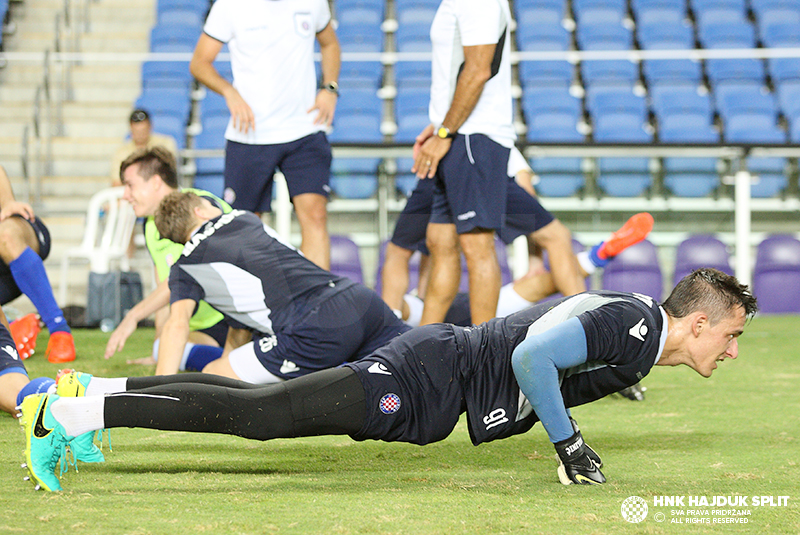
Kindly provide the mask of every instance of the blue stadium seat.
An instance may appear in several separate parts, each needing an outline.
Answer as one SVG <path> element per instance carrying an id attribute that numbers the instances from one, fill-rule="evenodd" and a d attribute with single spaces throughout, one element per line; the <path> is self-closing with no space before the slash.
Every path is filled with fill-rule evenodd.
<path id="1" fill-rule="evenodd" d="M 416 186 L 417 178 L 411 171 L 414 161 L 412 158 L 399 158 L 396 160 L 397 168 L 395 178 L 395 188 L 397 192 L 404 196 L 409 196 Z"/>
<path id="2" fill-rule="evenodd" d="M 339 24 L 354 28 L 362 26 L 380 26 L 384 19 L 383 3 L 361 3 L 354 5 L 348 5 L 336 4 L 335 18 Z"/>
<path id="3" fill-rule="evenodd" d="M 188 121 L 191 104 L 190 95 L 188 89 L 183 90 L 170 88 L 146 88 L 140 95 L 135 104 L 136 107 L 148 111 L 151 115 L 155 114 L 172 116 L 180 120 L 185 125 Z"/>
<path id="4" fill-rule="evenodd" d="M 206 15 L 206 11 L 195 8 L 179 6 L 169 8 L 159 9 L 157 13 L 157 25 L 189 25 L 202 28 L 204 24 Z"/>
<path id="5" fill-rule="evenodd" d="M 544 25 L 559 26 L 564 18 L 565 6 L 565 2 L 560 2 L 548 4 L 527 4 L 523 2 L 514 2 L 515 13 L 515 17 L 518 27 L 527 27 L 533 25 Z"/>
<path id="6" fill-rule="evenodd" d="M 684 22 L 686 15 L 686 5 L 682 2 L 676 2 L 672 0 L 631 0 L 631 8 L 636 20 L 637 25 L 645 24 L 649 24 L 653 22 L 661 22 L 665 24 L 680 23 Z"/>
<path id="7" fill-rule="evenodd" d="M 150 34 L 150 52 L 181 52 L 192 53 L 202 32 L 202 28 L 195 25 L 186 25 L 173 24 L 169 25 L 157 25 L 152 28 Z"/>
<path id="8" fill-rule="evenodd" d="M 334 123 L 332 133 L 328 136 L 331 143 L 374 143 L 383 141 L 383 136 L 380 131 L 380 118 L 372 114 L 337 114 Z"/>
<path id="9" fill-rule="evenodd" d="M 159 133 L 172 136 L 176 141 L 177 146 L 180 150 L 186 147 L 186 121 L 173 115 L 165 114 L 158 112 L 151 112 L 150 115 L 153 131 Z"/>
<path id="10" fill-rule="evenodd" d="M 640 22 L 637 26 L 636 31 L 640 47 L 644 50 L 663 49 L 690 49 L 694 48 L 694 34 L 693 29 L 682 22 L 668 22 L 656 20 L 651 22 L 644 23 Z"/>
<path id="11" fill-rule="evenodd" d="M 702 75 L 702 66 L 700 62 L 689 60 L 679 60 L 645 60 L 643 63 L 643 75 L 648 84 L 651 89 L 656 86 L 663 83 L 671 85 L 682 82 L 688 84 L 692 84 L 696 87 L 701 83 Z"/>
<path id="12" fill-rule="evenodd" d="M 573 0 L 572 5 L 576 21 L 579 25 L 585 22 L 590 22 L 594 24 L 621 24 L 627 9 L 627 4 L 625 0 Z"/>
<path id="13" fill-rule="evenodd" d="M 598 167 L 599 175 L 597 179 L 598 184 L 607 195 L 619 197 L 634 197 L 643 195 L 652 184 L 652 177 L 649 166 L 649 158 L 602 157 L 598 159 Z"/>
<path id="14" fill-rule="evenodd" d="M 398 93 L 394 100 L 395 112 L 398 118 L 406 114 L 421 113 L 427 115 L 430 101 L 430 88 L 423 86 L 414 86 L 406 88 L 402 91 Z"/>
<path id="15" fill-rule="evenodd" d="M 570 45 L 571 37 L 570 32 L 564 28 L 559 24 L 555 25 L 549 24 L 531 23 L 523 26 L 519 24 L 515 32 L 516 36 L 518 49 L 524 51 L 564 51 L 568 49 Z"/>
<path id="16" fill-rule="evenodd" d="M 348 199 L 366 199 L 375 195 L 378 184 L 377 173 L 380 160 L 376 158 L 334 158 L 331 167 L 330 187 L 336 195 Z"/>
<path id="17" fill-rule="evenodd" d="M 720 183 L 717 168 L 717 160 L 713 158 L 702 158 L 670 157 L 664 159 L 663 165 L 664 175 L 664 183 L 674 195 L 682 197 L 705 197 L 714 191 Z"/>
<path id="18" fill-rule="evenodd" d="M 624 87 L 606 86 L 590 88 L 587 92 L 585 101 L 587 109 L 592 117 L 610 113 L 632 113 L 640 115 L 644 119 L 647 112 L 647 105 L 644 97 L 636 95 L 628 88 Z"/>
<path id="19" fill-rule="evenodd" d="M 200 116 L 202 121 L 212 117 L 221 116 L 228 118 L 231 116 L 225 98 L 219 94 L 212 91 L 208 90 L 204 99 L 200 101 L 199 108 Z"/>
<path id="20" fill-rule="evenodd" d="M 580 49 L 585 50 L 627 50 L 632 48 L 633 44 L 633 33 L 629 30 L 621 25 L 617 24 L 594 24 L 586 23 L 577 27 L 576 34 L 577 43 Z"/>
<path id="21" fill-rule="evenodd" d="M 555 157 L 544 157 L 542 158 L 532 158 L 529 162 L 532 168 L 539 176 L 540 180 L 536 187 L 537 193 L 544 196 L 555 197 L 567 197 L 575 195 L 583 186 L 585 182 L 584 174 L 582 168 L 582 162 L 580 158 L 570 157 L 559 158 Z"/>
<path id="22" fill-rule="evenodd" d="M 800 25 L 800 7 L 796 8 L 785 8 L 767 9 L 757 15 L 757 24 L 760 37 L 766 46 L 781 46 L 775 43 L 790 42 L 795 42 L 798 31 L 798 25 Z"/>
<path id="23" fill-rule="evenodd" d="M 354 113 L 367 114 L 372 114 L 380 118 L 382 111 L 382 101 L 378 96 L 375 88 L 351 88 L 346 91 L 342 91 L 338 99 L 336 108 L 337 116 Z"/>
<path id="24" fill-rule="evenodd" d="M 188 91 L 190 90 L 194 79 L 189 71 L 189 61 L 146 61 L 142 63 L 141 71 L 142 73 L 142 88 L 173 88 Z"/>
<path id="25" fill-rule="evenodd" d="M 411 86 L 421 86 L 430 89 L 431 79 L 431 61 L 402 61 L 395 64 L 394 68 L 395 78 L 395 82 L 398 89 Z"/>
<path id="26" fill-rule="evenodd" d="M 717 88 L 716 97 L 716 108 L 724 120 L 736 115 L 749 114 L 762 114 L 770 116 L 774 121 L 777 117 L 778 109 L 774 96 L 770 93 L 764 93 L 759 86 L 750 84 L 727 84 Z"/>
<path id="27" fill-rule="evenodd" d="M 397 116 L 397 130 L 394 135 L 395 142 L 409 143 L 413 143 L 415 139 L 430 123 L 428 112 L 424 111 L 410 112 Z"/>
<path id="28" fill-rule="evenodd" d="M 370 88 L 377 89 L 381 83 L 383 72 L 383 65 L 379 62 L 355 61 L 342 61 L 339 77 L 339 84 L 343 92 L 351 88 Z"/>
<path id="29" fill-rule="evenodd" d="M 800 79 L 798 80 L 791 80 L 780 83 L 777 88 L 778 101 L 781 112 L 790 120 L 800 115 Z"/>
<path id="30" fill-rule="evenodd" d="M 756 40 L 755 31 L 752 25 L 743 20 L 739 22 L 731 22 L 709 23 L 698 28 L 698 39 L 705 48 L 717 49 L 728 48 L 752 48 L 756 46 Z"/>
<path id="31" fill-rule="evenodd" d="M 545 87 L 536 87 L 526 88 L 522 96 L 522 109 L 526 116 L 532 116 L 547 112 L 560 112 L 569 114 L 575 117 L 576 121 L 582 112 L 580 99 L 573 96 L 564 88 L 544 86 Z"/>
<path id="32" fill-rule="evenodd" d="M 384 33 L 379 26 L 360 26 L 340 25 L 337 29 L 337 35 L 341 48 L 342 52 L 381 52 L 383 49 Z"/>
<path id="33" fill-rule="evenodd" d="M 656 117 L 660 119 L 666 116 L 678 114 L 700 114 L 706 116 L 709 123 L 713 118 L 714 111 L 709 94 L 700 94 L 695 86 L 682 84 L 676 85 L 661 84 L 650 90 L 651 105 Z"/>
<path id="34" fill-rule="evenodd" d="M 396 46 L 399 52 L 431 52 L 430 29 L 430 24 L 406 24 L 399 26 L 395 34 Z"/>
<path id="35" fill-rule="evenodd" d="M 658 134 L 659 140 L 664 143 L 718 143 L 720 138 L 720 134 L 712 125 L 708 118 L 705 114 L 689 113 L 676 113 L 659 117 Z"/>
<path id="36" fill-rule="evenodd" d="M 199 187 L 207 190 L 221 197 L 224 183 L 225 157 L 204 157 L 195 159 L 196 170 L 195 179 L 195 187 Z M 225 149 L 224 129 L 220 130 L 209 126 L 194 138 L 194 148 L 199 149 Z M 196 184 L 203 183 L 217 189 L 219 191 L 209 190 Z"/>
<path id="37" fill-rule="evenodd" d="M 765 198 L 777 196 L 788 186 L 788 178 L 786 174 L 786 159 L 775 157 L 748 157 L 746 161 L 748 169 L 752 175 L 757 177 L 751 185 L 751 196 L 758 198 Z"/>

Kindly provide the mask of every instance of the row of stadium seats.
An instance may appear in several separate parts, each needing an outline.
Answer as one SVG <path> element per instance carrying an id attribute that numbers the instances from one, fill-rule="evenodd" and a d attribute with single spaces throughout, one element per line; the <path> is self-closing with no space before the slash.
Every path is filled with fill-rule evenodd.
<path id="1" fill-rule="evenodd" d="M 753 283 L 753 288 L 762 313 L 800 313 L 800 240 L 790 235 L 772 235 L 764 239 L 757 247 Z M 664 293 L 664 280 L 656 246 L 647 239 L 640 243 L 627 249 L 604 269 L 602 277 L 602 289 L 641 293 L 662 300 Z M 688 237 L 676 246 L 672 285 L 698 267 L 712 267 L 733 275 L 730 252 L 724 243 L 712 235 L 702 234 Z M 358 247 L 352 240 L 344 236 L 331 236 L 331 271 L 359 282 L 365 282 Z M 512 280 L 505 248 L 499 241 L 497 249 L 504 285 Z M 385 241 L 380 248 L 376 279 L 376 291 L 380 292 L 381 271 L 385 258 Z M 419 275 L 418 254 L 411 261 L 410 288 L 416 287 Z M 467 277 L 463 275 L 459 291 L 468 291 Z M 576 251 L 583 250 L 583 245 L 575 240 L 574 244 Z"/>

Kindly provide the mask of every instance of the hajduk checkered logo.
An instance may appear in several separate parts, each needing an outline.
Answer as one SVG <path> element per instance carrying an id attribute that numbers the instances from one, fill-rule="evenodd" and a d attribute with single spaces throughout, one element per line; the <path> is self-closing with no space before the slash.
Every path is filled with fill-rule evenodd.
<path id="1" fill-rule="evenodd" d="M 648 506 L 646 500 L 637 496 L 631 496 L 623 501 L 621 508 L 622 517 L 627 521 L 631 523 L 638 523 L 642 521 L 647 517 L 648 511 Z"/>
<path id="2" fill-rule="evenodd" d="M 382 413 L 387 414 L 392 414 L 398 411 L 401 405 L 400 397 L 393 393 L 389 393 L 382 397 L 379 403 L 379 407 Z"/>

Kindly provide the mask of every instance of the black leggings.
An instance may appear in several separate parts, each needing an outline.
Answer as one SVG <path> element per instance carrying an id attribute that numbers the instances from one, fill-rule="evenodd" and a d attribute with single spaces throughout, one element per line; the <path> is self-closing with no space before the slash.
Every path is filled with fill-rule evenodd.
<path id="1" fill-rule="evenodd" d="M 197 373 L 127 379 L 128 392 L 106 396 L 104 417 L 106 427 L 136 427 L 166 430 L 228 434 L 259 440 L 308 436 L 355 434 L 361 429 L 366 415 L 365 394 L 360 380 L 352 369 L 344 367 L 320 371 L 282 383 L 266 385 L 257 385 L 208 374 Z"/>

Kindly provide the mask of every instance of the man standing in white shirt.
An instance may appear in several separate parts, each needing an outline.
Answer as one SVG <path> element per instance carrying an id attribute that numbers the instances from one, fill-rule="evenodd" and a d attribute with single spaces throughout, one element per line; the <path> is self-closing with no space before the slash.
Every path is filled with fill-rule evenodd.
<path id="1" fill-rule="evenodd" d="M 330 263 L 330 243 L 327 227 L 327 201 L 331 159 L 331 149 L 323 130 L 332 124 L 338 95 L 338 77 L 340 69 L 340 47 L 332 25 L 327 0 L 217 0 L 210 11 L 190 65 L 191 73 L 203 84 L 225 97 L 232 118 L 226 131 L 225 200 L 235 208 L 259 212 L 270 211 L 274 171 L 278 168 L 285 175 L 302 233 L 301 249 L 307 258 L 327 270 Z M 212 64 L 226 42 L 230 51 L 234 81 L 232 85 L 220 75 Z M 314 62 L 314 38 L 319 42 L 322 59 L 322 88 L 317 90 Z"/>
<path id="2" fill-rule="evenodd" d="M 442 0 L 431 26 L 432 55 L 432 80 L 429 113 L 431 124 L 416 138 L 414 171 L 420 179 L 436 179 L 436 184 L 431 218 L 427 230 L 427 241 L 431 254 L 431 275 L 421 324 L 441 322 L 458 290 L 460 267 L 459 245 L 465 254 L 469 276 L 471 317 L 477 325 L 495 316 L 501 282 L 500 271 L 494 247 L 494 233 L 503 226 L 505 216 L 508 157 L 516 137 L 513 127 L 509 35 L 510 13 L 507 0 Z"/>

